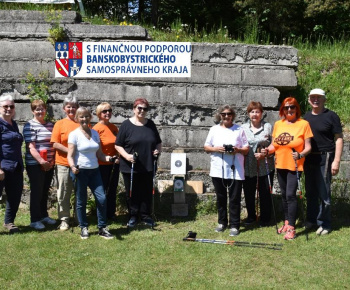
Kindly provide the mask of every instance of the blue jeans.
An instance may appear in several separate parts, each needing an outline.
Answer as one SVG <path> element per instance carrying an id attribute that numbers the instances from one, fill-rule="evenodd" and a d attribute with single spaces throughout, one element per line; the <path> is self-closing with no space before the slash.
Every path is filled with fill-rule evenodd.
<path id="1" fill-rule="evenodd" d="M 88 227 L 87 214 L 86 216 L 87 194 L 87 187 L 90 188 L 95 198 L 97 209 L 98 228 L 103 228 L 107 226 L 106 217 L 106 199 L 103 186 L 102 179 L 100 173 L 99 168 L 94 169 L 79 169 L 79 173 L 75 176 L 76 178 L 76 194 L 77 202 L 76 207 L 78 219 L 81 228 Z"/>
<path id="2" fill-rule="evenodd" d="M 305 179 L 305 184 L 307 203 L 307 220 L 310 222 L 327 229 L 331 229 L 331 181 L 332 177 L 331 172 L 331 165 L 333 161 L 333 157 L 329 159 L 326 177 L 323 176 L 325 171 L 325 162 L 321 162 L 318 164 L 311 162 L 306 161 L 304 165 Z M 320 158 L 325 159 L 327 155 L 324 155 Z"/>

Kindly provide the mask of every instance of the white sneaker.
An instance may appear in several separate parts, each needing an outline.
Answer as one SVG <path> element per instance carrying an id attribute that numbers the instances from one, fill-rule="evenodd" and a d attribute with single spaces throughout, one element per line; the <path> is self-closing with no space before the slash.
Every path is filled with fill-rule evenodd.
<path id="1" fill-rule="evenodd" d="M 41 222 L 49 225 L 52 225 L 56 224 L 56 220 L 53 219 L 49 217 L 44 217 L 46 218 L 41 219 Z"/>
<path id="2" fill-rule="evenodd" d="M 323 228 L 321 225 L 316 232 L 317 235 L 327 235 L 330 231 L 330 229 Z"/>
<path id="3" fill-rule="evenodd" d="M 30 227 L 31 227 L 37 230 L 41 230 L 45 229 L 45 225 L 40 221 L 36 221 L 38 222 L 32 222 L 30 223 Z"/>
<path id="4" fill-rule="evenodd" d="M 66 221 L 62 221 L 59 227 L 59 228 L 61 231 L 65 231 L 69 229 L 69 225 Z"/>

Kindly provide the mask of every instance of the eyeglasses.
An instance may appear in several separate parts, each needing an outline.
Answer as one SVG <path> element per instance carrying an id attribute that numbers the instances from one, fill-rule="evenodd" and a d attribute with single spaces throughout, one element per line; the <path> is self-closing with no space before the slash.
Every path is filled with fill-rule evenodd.
<path id="1" fill-rule="evenodd" d="M 143 111 L 142 110 L 146 112 L 148 111 L 148 108 L 146 107 L 137 106 L 137 108 L 139 111 Z"/>
<path id="2" fill-rule="evenodd" d="M 34 110 L 36 111 L 34 112 L 43 112 L 47 110 L 44 108 L 38 108 Z"/>
<path id="3" fill-rule="evenodd" d="M 104 114 L 108 113 L 106 112 L 112 113 L 112 109 L 108 109 L 100 111 Z"/>
<path id="4" fill-rule="evenodd" d="M 289 106 L 284 106 L 283 110 L 288 111 L 289 109 L 293 110 L 297 108 L 296 107 L 295 105 L 291 105 Z"/>
<path id="5" fill-rule="evenodd" d="M 2 106 L 4 109 L 14 109 L 15 107 L 15 105 L 6 105 Z"/>
<path id="6" fill-rule="evenodd" d="M 219 114 L 223 117 L 228 116 L 232 116 L 232 113 L 221 113 Z"/>

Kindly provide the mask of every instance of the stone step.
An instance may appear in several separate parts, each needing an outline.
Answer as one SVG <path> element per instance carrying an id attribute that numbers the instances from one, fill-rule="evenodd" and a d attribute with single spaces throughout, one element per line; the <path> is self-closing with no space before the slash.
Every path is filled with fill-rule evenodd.
<path id="1" fill-rule="evenodd" d="M 15 10 L 0 10 L 0 23 L 46 23 L 51 22 L 47 19 L 51 17 L 48 12 L 42 11 L 37 11 Z M 82 18 L 80 14 L 74 11 L 61 11 L 61 18 L 59 22 L 63 24 L 69 24 L 78 23 L 82 22 Z"/>

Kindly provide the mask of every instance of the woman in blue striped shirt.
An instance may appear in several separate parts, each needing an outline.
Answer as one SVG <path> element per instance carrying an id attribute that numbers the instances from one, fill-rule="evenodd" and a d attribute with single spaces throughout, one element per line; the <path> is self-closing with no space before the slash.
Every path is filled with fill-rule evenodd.
<path id="1" fill-rule="evenodd" d="M 26 145 L 25 163 L 30 183 L 31 194 L 30 195 L 30 209 L 31 221 L 30 226 L 37 230 L 41 230 L 45 229 L 44 223 L 53 225 L 57 222 L 48 216 L 47 207 L 48 194 L 54 171 L 54 157 L 55 152 L 53 145 L 50 141 L 53 128 L 53 123 L 45 121 L 46 111 L 47 108 L 45 103 L 41 100 L 34 100 L 31 104 L 31 108 L 34 118 L 26 123 L 24 126 L 23 133 Z"/>

